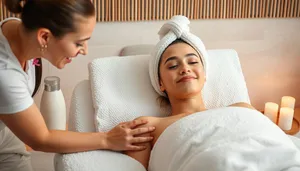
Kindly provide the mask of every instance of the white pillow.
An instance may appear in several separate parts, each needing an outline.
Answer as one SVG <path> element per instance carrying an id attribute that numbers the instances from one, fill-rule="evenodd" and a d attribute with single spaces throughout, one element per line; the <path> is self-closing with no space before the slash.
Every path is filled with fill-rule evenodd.
<path id="1" fill-rule="evenodd" d="M 108 131 L 116 125 L 121 122 L 132 120 L 140 116 L 162 116 L 160 109 L 156 102 L 157 95 L 151 84 L 148 72 L 148 65 L 149 55 L 143 55 L 139 56 L 130 56 L 122 58 L 118 57 L 101 58 L 93 60 L 89 67 L 89 73 L 91 84 L 92 97 L 95 110 L 95 124 L 97 131 Z"/>
<path id="2" fill-rule="evenodd" d="M 203 94 L 203 98 L 206 108 L 210 109 L 213 108 L 224 107 L 230 105 L 234 103 L 241 102 L 250 103 L 250 99 L 248 93 L 247 87 L 241 67 L 237 52 L 231 49 L 220 49 L 218 50 L 208 50 L 209 59 L 208 60 L 209 65 L 207 73 L 207 80 L 205 84 L 202 92 Z"/>
<path id="3" fill-rule="evenodd" d="M 107 58 L 99 58 L 92 61 L 89 65 L 89 73 L 91 85 L 93 104 L 95 111 L 95 123 L 98 131 L 108 131 L 116 125 L 121 122 L 132 120 L 140 116 L 165 116 L 169 113 L 161 111 L 157 101 L 158 94 L 154 90 L 150 82 L 148 71 L 148 63 L 150 55 L 140 55 L 138 56 L 129 56 L 121 58 L 116 56 Z M 209 68 L 206 82 L 203 91 L 203 96 L 204 102 L 207 108 L 214 108 L 226 106 L 238 102 L 245 102 L 250 103 L 245 81 L 242 72 L 237 54 L 234 50 L 209 50 Z"/>

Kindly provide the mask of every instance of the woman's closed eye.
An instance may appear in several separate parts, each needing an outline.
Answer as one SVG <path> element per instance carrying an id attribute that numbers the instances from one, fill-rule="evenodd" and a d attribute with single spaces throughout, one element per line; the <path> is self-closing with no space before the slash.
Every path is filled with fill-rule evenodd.
<path id="1" fill-rule="evenodd" d="M 171 69 L 176 69 L 178 66 L 178 64 L 170 64 L 168 67 L 168 69 L 173 70 Z M 199 63 L 198 61 L 190 61 L 192 62 L 188 62 L 188 64 L 193 65 L 195 65 Z"/>
<path id="2" fill-rule="evenodd" d="M 175 69 L 179 66 L 176 64 L 174 65 L 172 65 L 168 66 L 168 69 Z"/>
<path id="3" fill-rule="evenodd" d="M 198 64 L 200 62 L 194 61 L 192 62 L 190 62 L 188 63 L 193 65 L 194 64 Z"/>

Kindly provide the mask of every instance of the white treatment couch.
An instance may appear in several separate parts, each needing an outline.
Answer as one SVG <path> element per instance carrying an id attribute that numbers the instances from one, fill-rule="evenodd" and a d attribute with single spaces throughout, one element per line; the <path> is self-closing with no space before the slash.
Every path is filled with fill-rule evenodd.
<path id="1" fill-rule="evenodd" d="M 206 95 L 209 96 L 209 92 L 216 90 L 220 94 L 207 100 L 211 108 L 225 106 L 233 103 L 242 101 L 250 103 L 247 90 L 246 85 L 239 62 L 237 53 L 233 50 L 210 50 L 209 55 L 214 58 L 214 64 L 209 63 L 209 68 L 215 70 L 207 77 L 210 79 L 212 87 L 207 87 Z M 54 159 L 55 171 L 146 171 L 140 163 L 129 157 L 120 153 L 116 152 L 101 150 L 97 150 L 95 151 L 84 152 L 69 154 L 56 154 Z M 90 80 L 82 80 L 75 88 L 73 93 L 69 116 L 69 130 L 79 132 L 94 132 L 97 130 L 95 122 L 95 110 L 93 104 L 92 88 Z M 293 137 L 291 137 L 294 142 L 300 146 L 300 139 Z M 235 64 L 223 66 L 224 65 L 232 60 Z M 222 76 L 228 77 L 227 81 L 222 79 Z M 135 76 L 133 72 L 131 76 Z M 219 98 L 225 96 L 227 98 Z M 228 78 L 232 75 L 233 78 Z M 148 74 L 144 72 L 145 76 Z M 110 72 L 114 72 L 111 69 Z M 239 75 L 233 75 L 237 73 Z M 132 118 L 128 118 L 129 121 Z M 231 72 L 226 72 L 230 70 Z M 222 90 L 217 90 L 222 88 Z M 218 79 L 211 78 L 213 77 Z"/>

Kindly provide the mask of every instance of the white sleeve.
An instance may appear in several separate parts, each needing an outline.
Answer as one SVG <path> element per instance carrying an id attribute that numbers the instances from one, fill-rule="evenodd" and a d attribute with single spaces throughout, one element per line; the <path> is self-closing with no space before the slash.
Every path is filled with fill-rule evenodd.
<path id="1" fill-rule="evenodd" d="M 18 71 L 14 70 L 0 70 L 0 114 L 11 114 L 23 111 L 29 107 L 33 104 L 33 100 L 30 94 L 28 87 L 28 82 L 23 74 Z"/>

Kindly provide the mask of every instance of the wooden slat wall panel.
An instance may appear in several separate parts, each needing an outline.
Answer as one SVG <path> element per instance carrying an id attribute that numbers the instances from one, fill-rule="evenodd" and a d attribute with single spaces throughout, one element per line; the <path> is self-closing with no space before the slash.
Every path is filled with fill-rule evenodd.
<path id="1" fill-rule="evenodd" d="M 300 0 L 92 0 L 95 6 L 97 19 L 98 22 L 113 21 L 134 21 L 157 20 L 165 20 L 169 19 L 174 15 L 184 15 L 191 19 L 213 19 L 258 18 L 283 18 L 300 17 Z M 13 16 L 18 17 L 20 16 L 12 14 L 6 10 L 6 9 L 1 2 L 0 5 L 0 20 Z"/>

